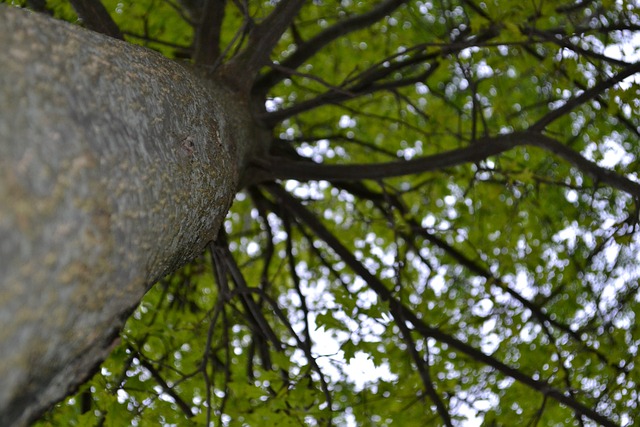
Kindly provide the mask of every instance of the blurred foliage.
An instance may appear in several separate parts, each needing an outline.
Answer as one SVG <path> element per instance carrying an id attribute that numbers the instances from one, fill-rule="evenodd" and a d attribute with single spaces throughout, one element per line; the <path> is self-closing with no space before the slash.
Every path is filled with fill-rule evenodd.
<path id="1" fill-rule="evenodd" d="M 604 183 L 544 148 L 520 147 L 476 163 L 384 180 L 284 182 L 278 183 L 318 220 L 324 231 L 301 219 L 262 184 L 239 192 L 217 244 L 193 263 L 154 286 L 129 320 L 112 355 L 81 390 L 51 411 L 38 425 L 181 425 L 308 425 L 435 426 L 439 425 L 534 426 L 591 426 L 599 423 L 477 357 L 434 336 L 427 337 L 395 311 L 325 236 L 334 236 L 405 307 L 432 328 L 553 389 L 619 425 L 634 425 L 640 416 L 637 359 L 640 334 L 637 325 L 639 268 L 638 199 Z M 481 138 L 527 130 L 546 115 L 638 60 L 640 5 L 634 0 L 559 1 L 453 0 L 431 2 L 412 0 L 371 25 L 333 40 L 270 90 L 265 100 L 268 111 L 293 111 L 274 126 L 274 147 L 323 164 L 356 164 L 416 158 L 481 143 Z M 640 148 L 640 86 L 636 75 L 598 94 L 550 122 L 544 132 L 583 157 L 637 183 Z M 200 1 L 108 0 L 103 3 L 130 42 L 153 48 L 170 58 L 188 60 Z M 349 0 L 308 0 L 270 58 L 282 64 L 308 39 L 356 15 L 365 13 L 381 2 Z M 248 18 L 258 22 L 273 11 L 276 1 L 228 1 L 221 36 L 224 58 L 231 58 L 246 41 L 241 32 Z M 55 16 L 75 22 L 77 18 L 67 1 L 47 0 L 47 8 Z M 352 94 L 301 112 L 295 108 L 324 94 Z"/>

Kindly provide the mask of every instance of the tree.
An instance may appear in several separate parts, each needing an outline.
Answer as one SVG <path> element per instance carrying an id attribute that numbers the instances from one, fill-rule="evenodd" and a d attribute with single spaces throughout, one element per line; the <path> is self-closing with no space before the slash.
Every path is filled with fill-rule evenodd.
<path id="1" fill-rule="evenodd" d="M 638 414 L 638 311 L 640 111 L 636 55 L 640 18 L 636 1 L 526 2 L 456 0 L 441 2 L 397 0 L 157 1 L 26 1 L 39 15 L 4 6 L 0 10 L 0 182 L 1 292 L 0 425 L 27 424 L 46 413 L 39 424 L 145 424 L 288 425 L 463 425 L 472 417 L 487 425 L 631 425 Z M 363 384 L 356 382 L 353 371 L 365 358 L 380 371 Z M 82 23 L 89 31 L 46 16 Z"/>

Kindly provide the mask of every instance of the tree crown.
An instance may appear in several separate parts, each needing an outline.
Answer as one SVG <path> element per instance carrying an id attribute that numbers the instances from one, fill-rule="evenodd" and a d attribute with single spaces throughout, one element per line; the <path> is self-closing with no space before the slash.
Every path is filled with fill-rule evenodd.
<path id="1" fill-rule="evenodd" d="M 640 17 L 637 1 L 484 1 L 322 0 L 238 1 L 75 1 L 25 4 L 108 35 L 155 49 L 171 59 L 190 64 L 211 79 L 223 79 L 243 94 L 259 132 L 262 152 L 254 157 L 218 239 L 201 257 L 153 287 L 128 322 L 119 345 L 90 382 L 44 417 L 43 424 L 102 419 L 114 425 L 183 424 L 185 419 L 218 425 L 263 425 L 271 419 L 282 425 L 463 425 L 471 419 L 489 425 L 630 425 L 637 414 L 638 299 L 640 114 L 637 53 Z"/>

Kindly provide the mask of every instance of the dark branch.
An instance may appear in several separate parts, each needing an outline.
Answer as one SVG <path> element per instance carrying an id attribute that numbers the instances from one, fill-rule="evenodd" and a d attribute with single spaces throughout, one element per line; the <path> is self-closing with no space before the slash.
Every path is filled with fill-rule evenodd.
<path id="1" fill-rule="evenodd" d="M 418 246 L 415 242 L 416 237 L 420 237 L 442 250 L 454 260 L 475 275 L 485 278 L 490 283 L 507 293 L 525 307 L 531 311 L 543 328 L 547 329 L 546 324 L 550 325 L 567 334 L 580 343 L 584 350 L 596 355 L 601 362 L 620 371 L 620 366 L 611 362 L 603 352 L 591 347 L 581 339 L 580 334 L 574 331 L 567 325 L 563 324 L 560 320 L 549 315 L 544 308 L 533 303 L 503 282 L 501 278 L 493 273 L 479 262 L 470 258 L 455 247 L 450 245 L 436 235 L 422 227 L 409 213 L 407 208 L 395 194 L 381 194 L 370 189 L 358 182 L 354 183 L 339 182 L 334 184 L 337 188 L 341 188 L 362 199 L 370 200 L 378 210 L 384 214 L 388 212 L 387 205 L 391 206 L 399 211 L 409 227 L 409 232 L 402 232 L 401 234 L 411 247 L 419 252 Z M 623 368 L 621 372 L 627 372 Z"/>
<path id="2" fill-rule="evenodd" d="M 129 38 L 134 38 L 149 43 L 157 44 L 162 46 L 166 46 L 175 49 L 180 52 L 188 52 L 190 48 L 189 46 L 158 39 L 143 34 L 139 34 L 124 30 L 123 34 Z"/>
<path id="3" fill-rule="evenodd" d="M 321 78 L 317 76 L 307 73 L 303 73 L 274 63 L 269 66 L 275 70 L 279 70 L 284 73 L 290 76 L 296 76 L 309 79 L 315 81 L 319 83 L 323 86 L 335 92 L 339 92 L 344 94 L 350 97 L 355 97 L 355 94 L 338 86 L 332 85 Z"/>
<path id="4" fill-rule="evenodd" d="M 151 375 L 154 379 L 161 387 L 164 393 L 168 394 L 173 399 L 176 404 L 185 415 L 189 418 L 195 417 L 189 404 L 183 400 L 169 384 L 164 380 L 160 374 L 143 355 L 139 355 L 138 360 L 139 359 L 140 363 Z"/>
<path id="5" fill-rule="evenodd" d="M 636 125 L 628 118 L 623 115 L 619 110 L 614 116 L 631 132 L 640 138 L 640 128 Z M 567 71 L 561 68 L 558 70 L 565 78 L 570 79 L 573 84 L 579 89 L 583 91 L 587 90 L 586 85 L 576 79 L 571 77 Z M 529 46 L 524 45 L 524 51 L 535 58 L 539 61 L 543 61 L 545 57 L 537 52 Z M 609 101 L 603 98 L 603 94 L 599 94 L 596 99 L 603 107 L 605 111 L 609 111 Z M 538 102 L 533 105 L 538 105 L 546 103 L 546 101 Z"/>
<path id="6" fill-rule="evenodd" d="M 263 337 L 272 342 L 276 349 L 282 350 L 282 343 L 275 333 L 252 297 L 245 291 L 249 287 L 243 275 L 241 270 L 231 252 L 226 241 L 224 230 L 221 230 L 214 245 L 220 261 L 225 264 L 225 268 L 239 292 L 240 297 L 240 301 L 246 312 L 246 319 L 250 322 L 253 329 Z"/>
<path id="7" fill-rule="evenodd" d="M 351 32 L 367 27 L 388 15 L 400 6 L 408 1 L 406 0 L 386 0 L 381 2 L 370 11 L 359 15 L 355 15 L 337 23 L 321 32 L 311 39 L 298 47 L 294 53 L 280 64 L 284 69 L 273 69 L 257 80 L 254 89 L 254 93 L 258 93 L 264 96 L 269 89 L 289 75 L 285 69 L 295 70 L 306 61 L 325 46 L 334 40 Z"/>
<path id="8" fill-rule="evenodd" d="M 467 163 L 476 162 L 512 149 L 515 145 L 511 141 L 498 140 L 494 141 L 480 142 L 469 146 L 422 158 L 403 161 L 365 164 L 337 165 L 319 164 L 306 161 L 291 161 L 276 157 L 253 161 L 260 167 L 271 172 L 270 178 L 302 180 L 355 181 L 366 179 L 374 180 L 415 174 L 438 170 Z"/>
<path id="9" fill-rule="evenodd" d="M 53 16 L 53 12 L 47 7 L 46 0 L 27 0 L 27 5 L 29 9 L 37 12 L 45 14 L 51 16 Z"/>
<path id="10" fill-rule="evenodd" d="M 277 157 L 262 159 L 253 161 L 261 178 L 265 180 L 280 179 L 343 181 L 354 181 L 366 179 L 376 180 L 422 173 L 439 170 L 464 164 L 477 162 L 520 146 L 535 146 L 551 152 L 566 160 L 584 173 L 592 176 L 600 182 L 625 192 L 636 197 L 640 197 L 640 184 L 610 170 L 599 166 L 558 141 L 545 135 L 531 132 L 517 132 L 515 133 L 480 139 L 469 146 L 426 157 L 404 161 L 366 164 L 336 165 L 319 164 L 307 161 L 293 161 Z"/>
<path id="11" fill-rule="evenodd" d="M 264 65 L 268 64 L 271 53 L 283 34 L 291 24 L 304 3 L 304 0 L 281 0 L 271 14 L 251 30 L 247 46 L 229 64 L 229 74 L 238 73 L 248 79 L 248 84 L 252 83 L 256 74 Z"/>
<path id="12" fill-rule="evenodd" d="M 124 39 L 123 35 L 119 28 L 103 5 L 99 0 L 70 0 L 71 3 L 79 18 L 81 18 L 87 28 L 114 38 L 122 40 Z"/>
<path id="13" fill-rule="evenodd" d="M 479 262 L 468 257 L 455 247 L 450 245 L 434 234 L 422 227 L 415 219 L 410 216 L 407 208 L 396 195 L 377 193 L 359 183 L 351 184 L 341 182 L 335 183 L 337 188 L 341 188 L 359 197 L 370 201 L 385 215 L 387 211 L 386 203 L 399 211 L 409 227 L 410 232 L 402 232 L 401 234 L 408 243 L 418 252 L 418 247 L 415 243 L 416 237 L 420 237 L 442 250 L 449 256 L 472 273 L 484 278 L 490 283 L 507 293 L 525 307 L 530 310 L 543 328 L 547 329 L 547 324 L 552 326 L 572 337 L 587 351 L 595 355 L 602 362 L 617 369 L 621 369 L 618 365 L 611 362 L 603 352 L 591 347 L 581 339 L 580 334 L 574 331 L 567 325 L 563 324 L 560 320 L 549 315 L 542 307 L 535 304 L 510 287 L 488 269 Z"/>
<path id="14" fill-rule="evenodd" d="M 394 316 L 398 327 L 407 346 L 408 351 L 413 359 L 419 373 L 427 394 L 435 404 L 437 411 L 446 427 L 453 427 L 450 415 L 444 403 L 438 394 L 435 388 L 430 374 L 428 360 L 423 359 L 420 355 L 417 349 L 409 328 L 401 313 L 395 313 Z M 425 347 L 429 345 L 425 342 Z"/>
<path id="15" fill-rule="evenodd" d="M 220 56 L 220 37 L 226 4 L 226 0 L 206 0 L 196 25 L 194 37 L 194 60 L 196 65 L 207 66 L 213 65 Z"/>
<path id="16" fill-rule="evenodd" d="M 254 294 L 258 295 L 261 298 L 268 304 L 275 315 L 285 327 L 296 341 L 298 348 L 302 350 L 307 358 L 312 367 L 320 377 L 321 387 L 327 399 L 327 403 L 331 404 L 332 400 L 325 377 L 317 363 L 316 359 L 311 352 L 310 341 L 306 341 L 302 340 L 291 324 L 287 316 L 280 307 L 276 301 L 261 289 L 253 287 L 248 287 L 242 290 L 238 290 L 241 295 L 244 295 L 250 298 Z M 331 421 L 329 421 L 328 426 L 332 426 Z M 332 411 L 331 406 L 327 410 Z"/>
<path id="17" fill-rule="evenodd" d="M 312 353 L 312 339 L 310 333 L 311 326 L 309 320 L 310 313 L 306 302 L 306 298 L 303 292 L 300 283 L 300 279 L 296 271 L 296 261 L 294 253 L 294 249 L 291 225 L 289 218 L 285 217 L 283 220 L 285 231 L 287 235 L 286 240 L 286 248 L 289 270 L 297 294 L 300 300 L 300 307 L 303 313 L 304 319 L 304 327 L 303 331 L 305 339 L 303 341 L 296 336 L 298 342 L 305 354 L 308 360 L 312 365 L 319 377 L 320 385 L 326 400 L 330 412 L 332 408 L 333 399 L 324 374 L 318 365 L 316 360 Z"/>

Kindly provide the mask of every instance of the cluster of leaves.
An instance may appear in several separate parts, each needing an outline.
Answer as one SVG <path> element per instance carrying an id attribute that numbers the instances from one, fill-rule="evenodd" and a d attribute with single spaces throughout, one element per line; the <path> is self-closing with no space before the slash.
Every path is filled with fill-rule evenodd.
<path id="1" fill-rule="evenodd" d="M 638 415 L 640 371 L 636 365 L 640 335 L 637 325 L 640 242 L 638 238 L 640 129 L 637 38 L 640 27 L 640 5 L 633 1 L 395 1 L 319 0 L 305 3 L 272 53 L 273 64 L 258 77 L 254 90 L 265 109 L 260 121 L 273 129 L 272 154 L 303 166 L 289 181 L 286 167 L 276 180 L 253 185 L 239 193 L 217 242 L 202 257 L 154 287 L 129 321 L 114 352 L 84 388 L 45 417 L 42 425 L 182 425 L 193 424 L 244 425 L 467 425 L 473 419 L 486 425 L 631 425 Z M 205 2 L 160 0 L 110 1 L 102 2 L 129 41 L 157 49 L 169 57 L 189 60 L 198 14 Z M 235 1 L 227 3 L 221 29 L 222 62 L 234 56 L 246 42 L 251 26 L 269 15 L 280 1 Z M 502 138 L 512 144 L 494 156 L 444 162 L 445 166 L 399 174 L 385 168 L 444 153 L 466 153 Z M 71 9 L 62 2 L 49 0 L 46 9 L 69 20 Z M 321 48 L 298 61 L 298 56 L 320 36 L 326 36 Z M 365 174 L 364 163 L 380 164 L 377 179 Z M 337 177 L 328 165 L 345 165 Z M 384 6 L 389 10 L 374 19 L 369 17 Z M 316 174 L 306 180 L 305 165 Z M 544 143 L 529 142 L 544 135 Z"/>

